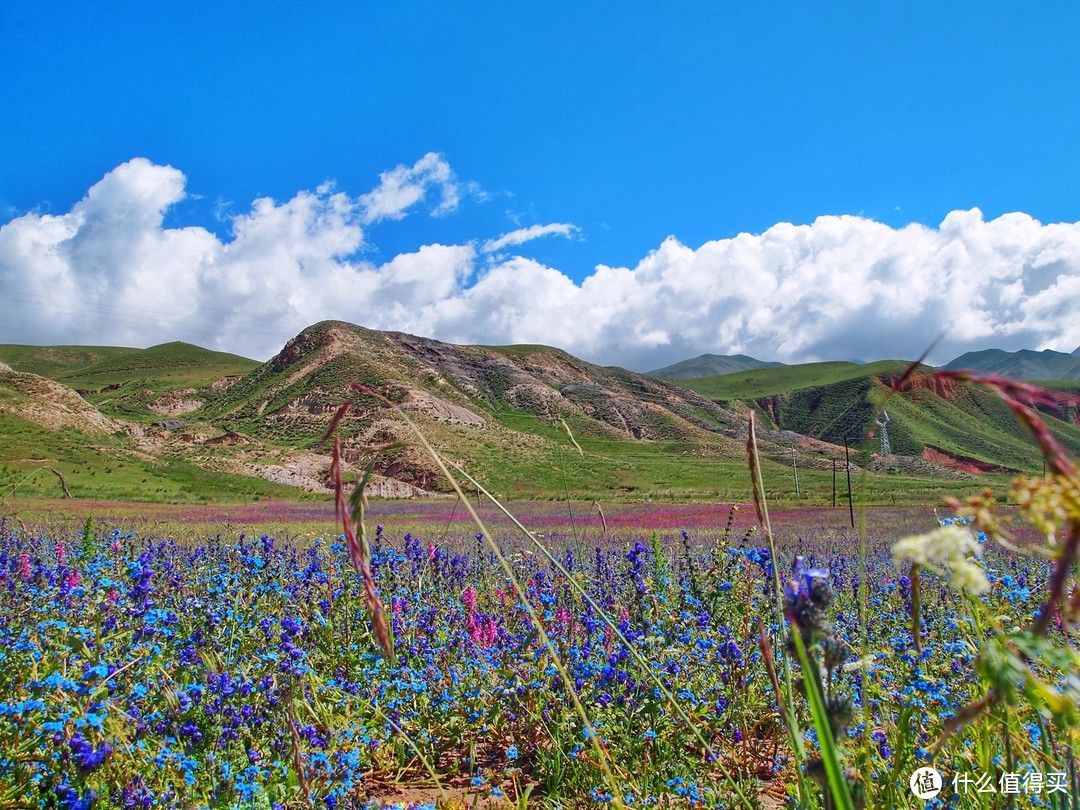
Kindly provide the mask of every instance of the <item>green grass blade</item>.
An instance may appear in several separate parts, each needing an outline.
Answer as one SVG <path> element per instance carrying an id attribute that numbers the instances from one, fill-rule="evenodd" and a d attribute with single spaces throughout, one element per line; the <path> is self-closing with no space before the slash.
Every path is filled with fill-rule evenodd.
<path id="1" fill-rule="evenodd" d="M 831 730 L 825 700 L 818 679 L 814 673 L 799 627 L 792 625 L 792 634 L 797 652 L 804 674 L 803 681 L 806 686 L 806 695 L 809 704 L 826 774 L 828 789 L 836 810 L 854 810 L 854 803 L 844 773 L 842 756 Z"/>

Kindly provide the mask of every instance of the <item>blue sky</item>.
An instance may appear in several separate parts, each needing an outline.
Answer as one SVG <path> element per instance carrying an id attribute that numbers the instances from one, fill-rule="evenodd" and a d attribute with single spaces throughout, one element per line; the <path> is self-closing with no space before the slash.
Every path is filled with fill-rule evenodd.
<path id="1" fill-rule="evenodd" d="M 224 3 L 220 6 L 61 3 L 0 6 L 0 199 L 0 303 L 8 316 L 0 341 L 149 344 L 178 337 L 264 358 L 309 321 L 332 317 L 462 341 L 552 343 L 601 362 L 647 368 L 704 351 L 741 351 L 789 361 L 835 357 L 916 356 L 918 345 L 947 330 L 941 353 L 984 347 L 1073 349 L 1079 342 L 1080 238 L 1070 226 L 1080 221 L 1080 113 L 1075 102 L 1080 66 L 1080 4 L 810 4 L 613 3 L 487 4 Z M 240 248 L 237 229 L 264 197 L 283 207 L 305 191 L 324 203 L 296 214 L 294 244 Z M 84 208 L 90 189 L 123 165 L 132 167 L 100 201 L 113 225 L 89 234 Z M 387 179 L 422 196 L 405 207 L 375 208 L 371 196 Z M 277 280 L 276 291 L 310 286 L 285 307 L 270 307 L 251 281 L 264 275 Z M 883 321 L 881 300 L 905 296 L 909 275 L 924 272 L 916 304 L 901 303 Z M 738 285 L 750 277 L 764 297 L 783 295 L 794 303 L 760 302 Z M 155 276 L 149 239 L 176 261 Z M 335 193 L 345 213 L 331 224 L 324 210 Z M 151 222 L 118 215 L 145 202 Z M 70 317 L 77 299 L 103 318 Z M 951 316 L 969 294 L 977 315 Z M 321 228 L 324 246 L 296 245 Z M 553 314 L 549 321 L 523 309 L 530 302 Z M 141 195 L 147 182 L 172 191 Z M 483 250 L 509 232 L 504 250 Z"/>

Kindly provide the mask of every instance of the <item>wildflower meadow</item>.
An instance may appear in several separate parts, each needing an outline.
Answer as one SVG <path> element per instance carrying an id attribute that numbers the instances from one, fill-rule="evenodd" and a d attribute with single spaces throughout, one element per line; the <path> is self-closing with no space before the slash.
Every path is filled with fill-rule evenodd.
<path id="1" fill-rule="evenodd" d="M 269 532 L 138 532 L 97 519 L 62 529 L 5 518 L 0 525 L 0 808 L 343 808 L 400 805 L 463 807 L 703 806 L 741 808 L 1078 807 L 1080 734 L 1075 547 L 1080 515 L 1080 485 L 1067 459 L 1056 458 L 1045 478 L 1018 480 L 1007 497 L 981 494 L 948 510 L 864 510 L 854 529 L 844 509 L 768 513 L 766 502 L 713 508 L 714 523 L 700 520 L 701 507 L 636 506 L 626 521 L 618 508 L 573 504 L 559 520 L 546 513 L 542 537 L 528 530 L 529 514 L 467 524 L 458 519 L 473 508 L 463 499 L 412 515 L 375 503 L 339 488 L 342 524 L 318 537 Z"/>

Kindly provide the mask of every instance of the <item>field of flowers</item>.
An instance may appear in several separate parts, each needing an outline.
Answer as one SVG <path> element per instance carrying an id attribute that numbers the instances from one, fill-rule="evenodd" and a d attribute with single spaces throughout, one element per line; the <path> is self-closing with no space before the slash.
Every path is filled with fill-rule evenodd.
<path id="1" fill-rule="evenodd" d="M 460 500 L 423 518 L 409 507 L 385 510 L 388 525 L 365 529 L 373 515 L 360 486 L 346 494 L 338 439 L 332 469 L 343 534 L 139 533 L 88 519 L 80 530 L 34 527 L 0 516 L 0 809 L 121 807 L 334 808 L 399 803 L 422 805 L 799 807 L 844 810 L 917 806 L 1074 808 L 1080 804 L 1080 651 L 1076 642 L 1080 610 L 1080 475 L 1037 415 L 1019 398 L 1044 396 L 1033 386 L 985 377 L 1032 434 L 1047 459 L 1048 477 L 1016 481 L 1006 510 L 990 492 L 953 506 L 955 517 L 885 511 L 863 514 L 858 533 L 837 524 L 835 510 L 768 515 L 751 418 L 748 457 L 757 520 L 749 525 L 732 506 L 722 526 L 714 509 L 638 506 L 629 517 L 586 508 L 547 521 L 527 507 L 536 534 L 492 502 L 484 520 L 422 433 L 415 434 L 456 487 Z M 351 406 L 346 402 L 331 420 L 328 437 Z M 476 522 L 473 537 L 463 528 L 464 511 Z"/>
<path id="2" fill-rule="evenodd" d="M 936 528 L 931 510 L 874 510 L 862 535 L 848 528 L 846 509 L 773 514 L 776 560 L 749 510 L 637 506 L 605 516 L 589 506 L 526 506 L 521 517 L 544 535 L 531 540 L 505 522 L 491 522 L 489 538 L 464 524 L 465 511 L 454 505 L 375 504 L 368 517 L 386 522 L 369 533 L 371 573 L 389 619 L 393 660 L 378 649 L 362 585 L 342 538 L 230 533 L 151 536 L 97 522 L 61 531 L 0 522 L 0 807 L 115 807 L 344 808 L 389 802 L 471 806 L 705 805 L 726 807 L 841 806 L 828 789 L 807 681 L 819 682 L 855 806 L 1077 807 L 1076 740 L 1067 709 L 1076 703 L 1075 663 L 1025 659 L 1062 710 L 1033 699 L 992 702 L 936 748 L 947 720 L 981 697 L 1007 667 L 987 665 L 988 643 L 1032 620 L 1052 572 L 1051 560 L 1027 552 L 1045 534 L 1031 527 L 1016 534 L 1016 551 L 988 542 L 973 559 L 989 588 L 956 591 L 928 559 L 916 584 L 890 551 L 899 537 Z M 944 789 L 928 803 L 913 797 L 907 778 L 925 764 L 943 773 Z M 1067 616 L 1053 615 L 1045 632 L 1061 650 L 1076 652 Z M 799 658 L 786 625 L 800 626 L 808 658 Z M 786 603 L 790 623 L 778 621 L 780 603 Z M 497 563 L 498 548 L 514 577 Z"/>

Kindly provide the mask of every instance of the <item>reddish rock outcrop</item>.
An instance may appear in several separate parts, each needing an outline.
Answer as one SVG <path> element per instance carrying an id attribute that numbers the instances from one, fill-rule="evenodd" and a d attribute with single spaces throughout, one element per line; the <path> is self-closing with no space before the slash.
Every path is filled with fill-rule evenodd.
<path id="1" fill-rule="evenodd" d="M 928 390 L 946 400 L 955 398 L 958 384 L 954 379 L 940 377 L 930 374 L 915 374 L 905 381 L 900 390 L 904 392 L 922 390 Z"/>
<path id="2" fill-rule="evenodd" d="M 950 469 L 971 474 L 988 473 L 1018 473 L 1015 469 L 952 453 L 943 449 L 930 445 L 926 445 L 921 455 L 923 459 Z"/>

